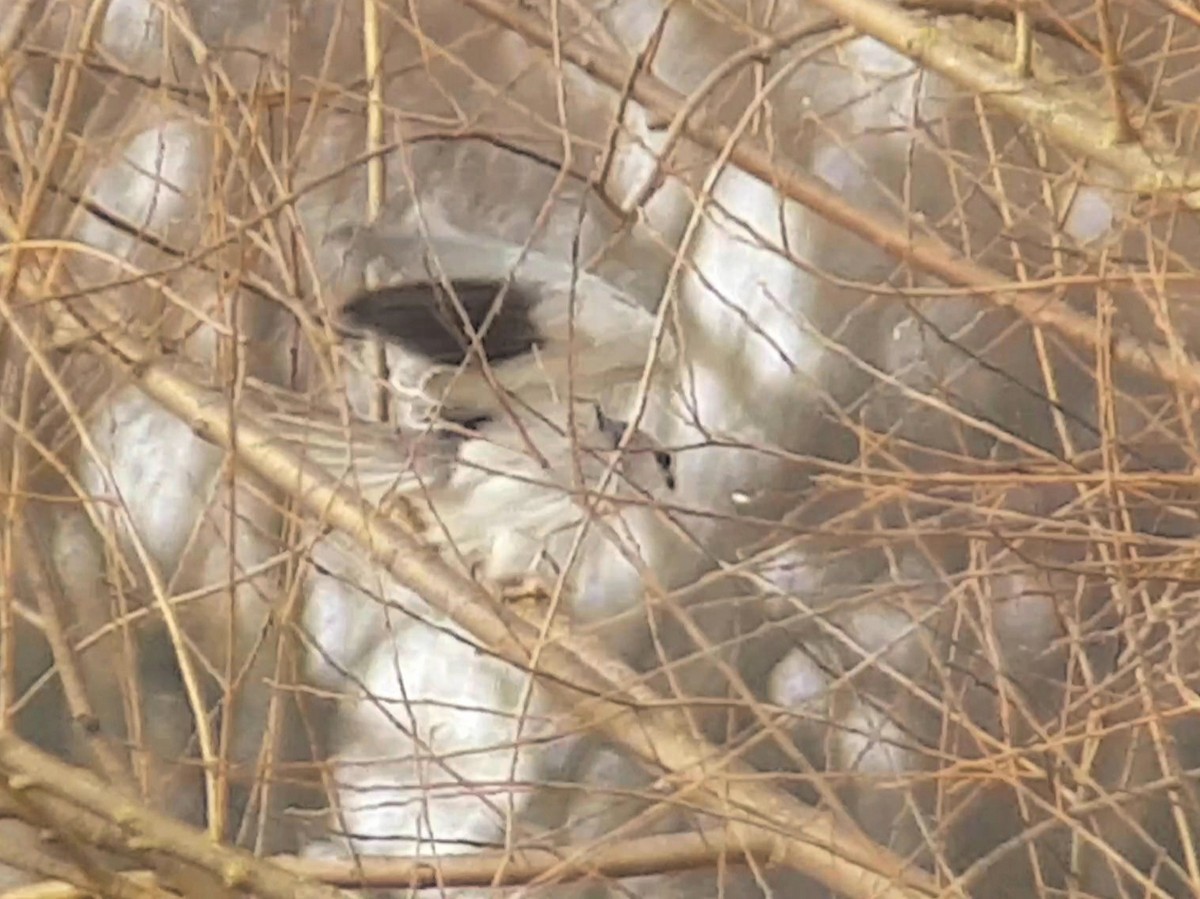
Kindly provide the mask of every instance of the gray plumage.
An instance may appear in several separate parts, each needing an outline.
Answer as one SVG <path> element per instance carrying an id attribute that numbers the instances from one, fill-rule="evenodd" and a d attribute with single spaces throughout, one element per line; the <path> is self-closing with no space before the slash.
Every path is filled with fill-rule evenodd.
<path id="1" fill-rule="evenodd" d="M 386 342 L 392 367 L 390 379 L 402 395 L 420 394 L 441 418 L 459 420 L 507 412 L 510 396 L 542 408 L 558 406 L 568 398 L 602 402 L 611 389 L 637 382 L 657 339 L 655 318 L 641 303 L 603 279 L 546 254 L 490 238 L 448 231 L 425 240 L 405 225 L 343 227 L 330 238 L 344 245 L 341 279 L 334 289 L 340 297 L 338 323 L 349 336 L 377 335 Z M 673 344 L 664 333 L 655 372 L 665 371 L 674 359 Z"/>

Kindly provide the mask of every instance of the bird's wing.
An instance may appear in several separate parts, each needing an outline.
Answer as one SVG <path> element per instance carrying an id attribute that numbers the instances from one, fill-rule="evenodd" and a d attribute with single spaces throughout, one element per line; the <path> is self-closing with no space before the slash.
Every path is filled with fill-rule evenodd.
<path id="1" fill-rule="evenodd" d="M 356 419 L 348 410 L 314 400 L 304 394 L 247 377 L 240 388 L 235 408 L 240 423 L 237 445 L 250 449 L 263 443 L 280 446 L 303 461 L 316 465 L 329 475 L 361 491 L 368 500 L 377 504 L 392 496 L 415 496 L 440 487 L 451 479 L 463 438 L 448 430 L 421 430 Z M 209 373 L 201 367 L 181 362 L 193 383 L 204 384 L 210 380 Z M 231 403 L 226 392 L 218 387 L 206 387 L 212 403 L 223 406 Z"/>
<path id="2" fill-rule="evenodd" d="M 359 420 L 350 413 L 330 406 L 315 406 L 301 395 L 247 380 L 255 402 L 262 409 L 270 440 L 282 443 L 320 466 L 335 477 L 346 478 L 375 503 L 385 495 L 409 495 L 437 489 L 450 479 L 463 439 L 461 435 L 442 429 L 412 429 L 394 424 Z"/>

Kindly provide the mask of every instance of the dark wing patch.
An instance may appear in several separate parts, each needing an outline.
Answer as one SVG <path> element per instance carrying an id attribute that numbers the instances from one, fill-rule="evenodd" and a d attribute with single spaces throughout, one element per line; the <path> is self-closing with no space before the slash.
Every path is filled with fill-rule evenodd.
<path id="1" fill-rule="evenodd" d="M 342 315 L 349 325 L 371 331 L 403 348 L 406 352 L 424 357 L 435 363 L 457 365 L 465 361 L 472 338 L 463 326 L 463 311 L 474 332 L 480 332 L 505 282 L 488 280 L 450 280 L 453 295 L 447 293 L 440 282 L 417 282 L 387 286 L 357 294 L 343 307 Z M 531 352 L 542 344 L 542 338 L 532 318 L 535 297 L 519 285 L 510 283 L 497 313 L 493 317 L 482 337 L 484 355 L 493 364 Z M 461 306 L 461 312 L 456 306 L 454 296 Z"/>

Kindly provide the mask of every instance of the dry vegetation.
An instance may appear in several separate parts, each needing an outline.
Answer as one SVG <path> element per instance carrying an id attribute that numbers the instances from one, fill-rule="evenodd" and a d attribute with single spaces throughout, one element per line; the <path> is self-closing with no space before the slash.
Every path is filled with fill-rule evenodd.
<path id="1" fill-rule="evenodd" d="M 1200 10 L 1184 0 L 157 0 L 0 0 L 0 897 L 329 897 L 360 889 L 402 895 L 604 897 L 1172 897 L 1200 895 L 1200 610 L 1197 265 L 1200 261 L 1200 173 L 1192 163 L 1200 112 Z M 557 534 L 537 572 L 548 595 L 513 603 L 451 551 L 437 552 L 362 479 L 316 466 L 252 400 L 263 383 L 342 411 L 341 452 L 361 439 L 386 475 L 410 464 L 388 441 L 406 401 L 387 378 L 395 354 L 334 329 L 339 302 L 395 273 L 403 241 L 456 232 L 472 247 L 525 246 L 622 291 L 654 316 L 654 352 L 615 391 L 622 415 L 673 452 L 675 487 L 606 520 L 579 513 L 588 538 Z M 523 505 L 489 529 L 506 541 Z"/>

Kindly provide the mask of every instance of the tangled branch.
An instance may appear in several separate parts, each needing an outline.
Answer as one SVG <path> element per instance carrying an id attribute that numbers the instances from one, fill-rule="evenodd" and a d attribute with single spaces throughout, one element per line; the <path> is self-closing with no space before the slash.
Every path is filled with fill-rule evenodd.
<path id="1" fill-rule="evenodd" d="M 693 736 L 683 713 L 675 709 L 593 639 L 568 633 L 561 626 L 551 626 L 551 643 L 541 649 L 539 664 L 548 686 L 585 726 L 598 729 L 664 775 L 663 781 L 698 806 L 727 820 L 729 836 L 735 843 L 770 846 L 769 858 L 803 873 L 846 896 L 903 899 L 940 894 L 934 879 L 832 817 L 768 785 L 753 769 L 730 760 L 720 749 Z M 272 441 L 256 422 L 230 418 L 230 405 L 224 395 L 194 383 L 176 366 L 158 359 L 144 343 L 88 320 L 85 326 L 98 350 L 135 377 L 145 393 L 191 426 L 201 438 L 236 452 L 242 464 L 273 486 L 294 494 L 306 509 L 357 540 L 378 564 L 506 661 L 526 668 L 539 635 L 539 626 L 496 603 L 485 591 L 333 478 Z M 235 863 L 243 854 L 225 855 L 211 843 L 197 844 L 192 833 L 176 823 L 167 828 L 139 812 L 128 819 L 136 825 L 149 821 L 154 850 L 166 843 L 190 863 L 204 865 L 223 882 L 249 883 L 246 870 Z M 12 737 L 5 737 L 0 766 L 9 776 L 34 775 L 20 786 L 62 803 L 60 772 L 48 780 L 39 757 Z M 109 846 L 135 851 L 139 846 L 109 816 L 99 834 Z M 274 867 L 259 869 L 254 861 L 254 883 L 287 890 L 297 883 L 291 874 L 283 881 Z M 17 335 L 29 338 L 7 302 L 0 314 Z M 67 313 L 50 300 L 59 317 L 89 318 L 78 307 Z M 263 893 L 263 895 L 330 896 L 338 893 Z M 102 815 L 107 804 L 97 798 L 91 811 Z M 100 784 L 88 779 L 91 796 Z"/>

